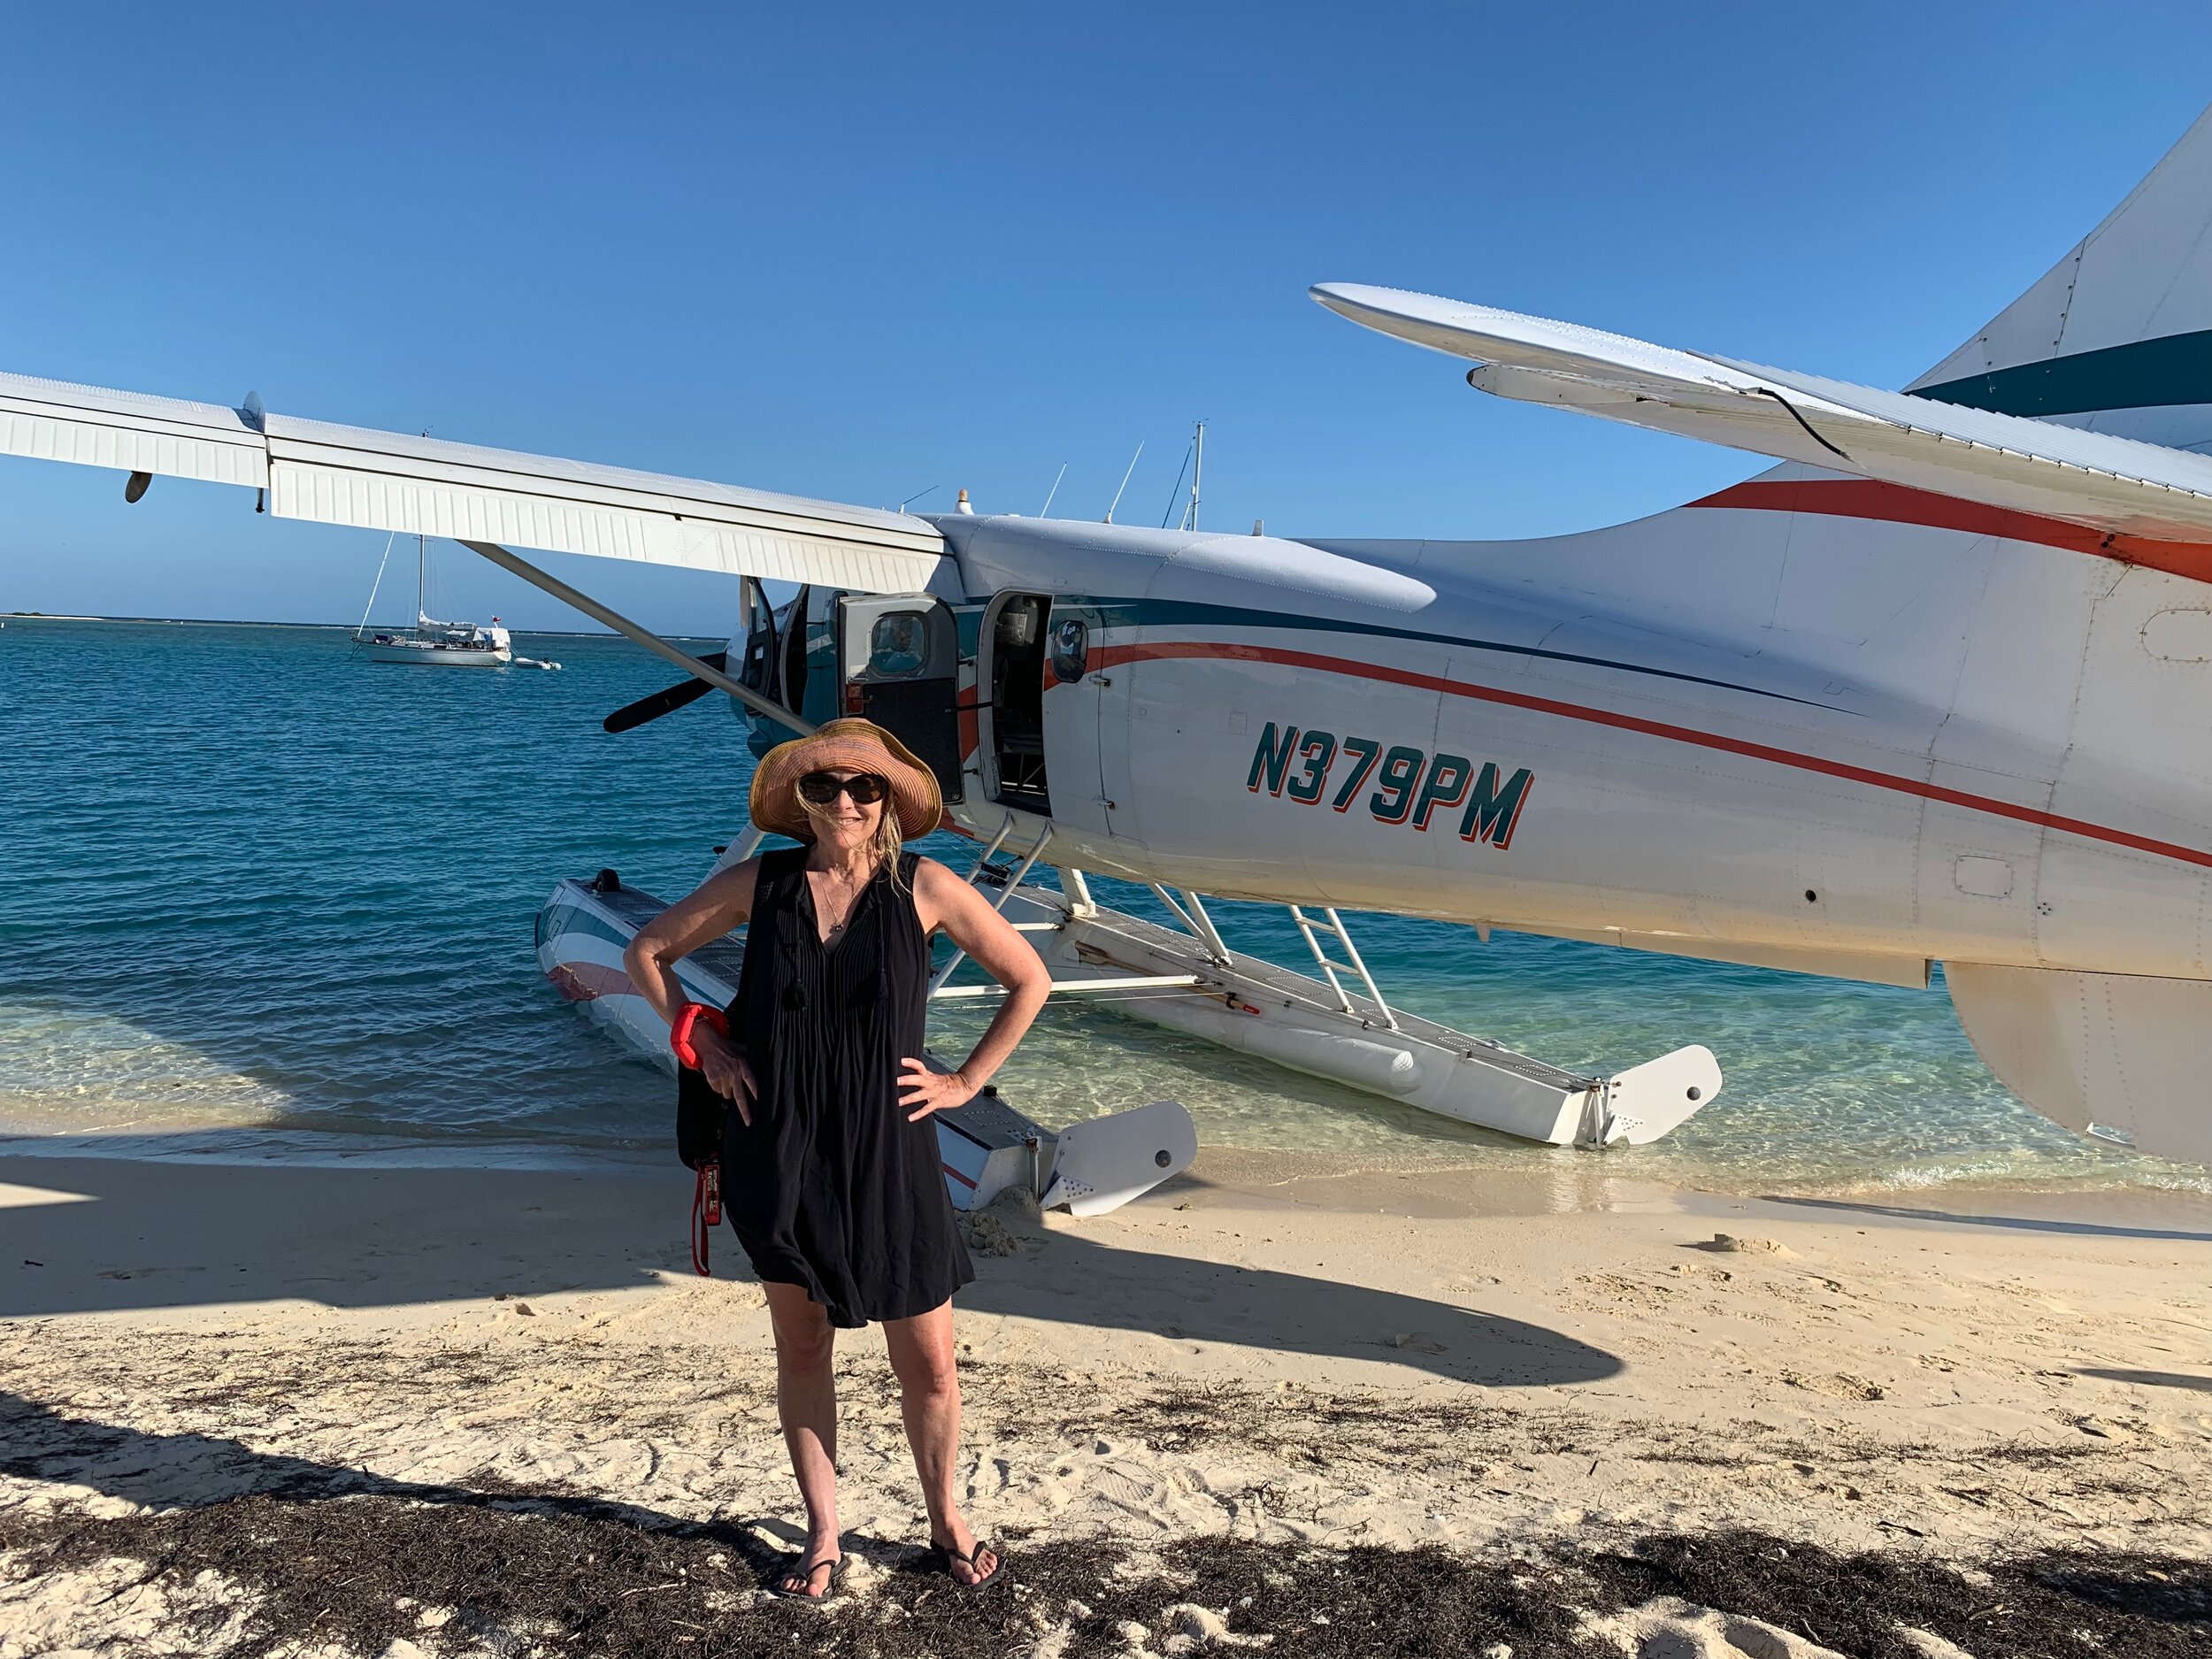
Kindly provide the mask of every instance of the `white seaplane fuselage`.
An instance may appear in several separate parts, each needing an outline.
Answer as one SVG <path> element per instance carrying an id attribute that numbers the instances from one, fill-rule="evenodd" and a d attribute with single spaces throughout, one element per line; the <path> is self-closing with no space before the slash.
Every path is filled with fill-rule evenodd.
<path id="1" fill-rule="evenodd" d="M 2180 728 L 2212 670 L 2212 618 L 2190 580 L 2083 550 L 2078 529 L 1804 469 L 1628 526 L 1535 542 L 1319 543 L 1002 518 L 940 518 L 971 595 L 1049 593 L 1051 629 L 1083 626 L 1086 672 L 1071 682 L 1048 667 L 1042 713 L 1055 861 L 1202 892 L 1414 914 L 1900 983 L 1925 984 L 1931 960 L 2203 978 L 2212 798 L 2195 730 Z M 967 718 L 962 749 L 978 783 L 954 813 L 976 835 L 995 831 L 989 708 Z"/>

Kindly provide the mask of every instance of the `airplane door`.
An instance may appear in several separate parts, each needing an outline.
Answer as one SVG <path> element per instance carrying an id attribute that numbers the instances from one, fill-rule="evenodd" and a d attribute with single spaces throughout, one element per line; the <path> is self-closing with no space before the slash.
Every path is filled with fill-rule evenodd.
<path id="1" fill-rule="evenodd" d="M 1102 799 L 1110 833 L 1118 839 L 1141 842 L 1130 749 L 1136 734 L 1133 726 L 1135 661 L 1124 660 L 1108 668 L 1103 658 L 1103 638 L 1097 620 L 1088 624 L 1088 635 L 1083 664 L 1097 700 L 1097 739 Z M 1125 627 L 1118 635 L 1123 642 L 1134 644 L 1134 631 Z"/>
<path id="2" fill-rule="evenodd" d="M 1056 821 L 1120 837 L 1133 833 L 1134 803 L 1127 787 L 1128 700 L 1125 672 L 1120 666 L 1108 672 L 1100 666 L 1100 616 L 1095 608 L 1055 603 L 1050 610 L 1045 665 L 1044 720 L 1047 750 L 1056 782 L 1054 795 Z"/>
<path id="3" fill-rule="evenodd" d="M 837 655 L 842 693 L 840 713 L 867 718 L 893 733 L 934 773 L 948 803 L 964 799 L 956 707 L 958 654 L 957 626 L 949 605 L 930 595 L 841 596 L 836 617 Z"/>

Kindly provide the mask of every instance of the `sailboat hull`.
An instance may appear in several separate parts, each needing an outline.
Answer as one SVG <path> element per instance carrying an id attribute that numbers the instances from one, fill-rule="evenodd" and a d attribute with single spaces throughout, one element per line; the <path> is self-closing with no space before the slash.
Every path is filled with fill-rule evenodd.
<path id="1" fill-rule="evenodd" d="M 486 648 L 457 647 L 395 641 L 388 642 L 364 642 L 359 649 L 367 659 L 375 662 L 442 667 L 503 667 L 512 662 L 512 651 Z"/>

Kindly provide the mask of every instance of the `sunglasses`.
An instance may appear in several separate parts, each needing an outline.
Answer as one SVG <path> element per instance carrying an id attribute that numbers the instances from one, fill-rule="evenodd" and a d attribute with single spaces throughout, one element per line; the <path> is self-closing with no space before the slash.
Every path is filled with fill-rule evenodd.
<path id="1" fill-rule="evenodd" d="M 890 787 L 883 777 L 864 773 L 843 779 L 827 772 L 818 771 L 805 774 L 798 781 L 797 788 L 803 800 L 818 805 L 827 805 L 834 802 L 841 793 L 849 795 L 856 805 L 867 805 L 884 800 Z"/>

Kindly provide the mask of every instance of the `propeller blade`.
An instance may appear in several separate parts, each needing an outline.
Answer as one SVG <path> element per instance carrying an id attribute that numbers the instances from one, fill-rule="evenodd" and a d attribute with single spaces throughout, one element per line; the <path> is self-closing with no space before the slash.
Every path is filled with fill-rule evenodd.
<path id="1" fill-rule="evenodd" d="M 617 733 L 634 728 L 695 702 L 714 689 L 710 682 L 694 677 L 618 709 L 603 718 L 603 726 L 608 733 Z M 698 660 L 709 666 L 721 671 L 726 665 L 726 651 L 701 655 Z"/>

